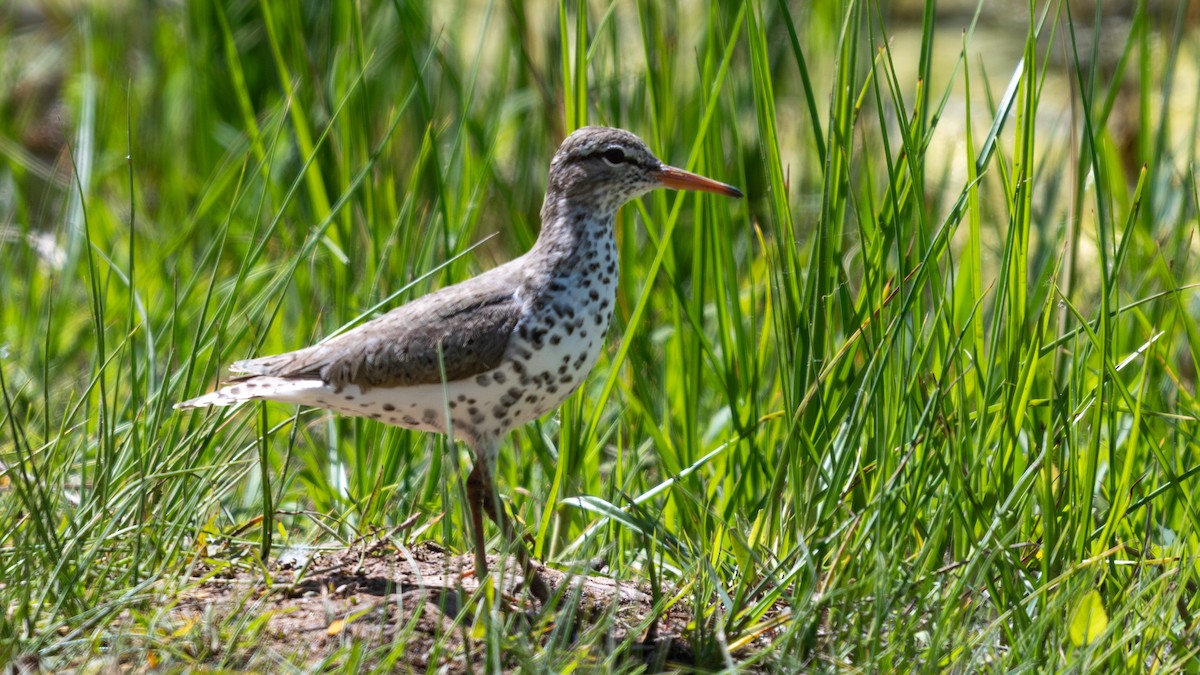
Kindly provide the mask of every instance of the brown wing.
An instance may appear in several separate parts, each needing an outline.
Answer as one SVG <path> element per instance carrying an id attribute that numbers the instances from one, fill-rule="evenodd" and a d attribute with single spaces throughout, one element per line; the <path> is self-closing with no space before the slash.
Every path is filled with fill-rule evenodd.
<path id="1" fill-rule="evenodd" d="M 353 383 L 363 388 L 431 384 L 468 378 L 492 369 L 500 364 L 520 314 L 520 307 L 514 297 L 514 286 L 503 279 L 485 275 L 425 296 L 392 311 L 354 330 L 318 345 L 290 353 L 238 362 L 231 366 L 231 371 L 296 379 L 320 379 L 337 388 Z"/>

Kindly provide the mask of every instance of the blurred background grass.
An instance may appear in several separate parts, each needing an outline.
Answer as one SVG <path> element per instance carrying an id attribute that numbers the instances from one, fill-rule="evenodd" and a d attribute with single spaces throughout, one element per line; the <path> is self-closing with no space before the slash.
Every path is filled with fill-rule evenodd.
<path id="1" fill-rule="evenodd" d="M 625 209 L 617 223 L 623 265 L 614 339 L 586 386 L 557 414 L 514 433 L 501 456 L 499 486 L 549 564 L 567 568 L 600 557 L 613 577 L 663 582 L 667 598 L 693 608 L 692 643 L 700 666 L 888 670 L 1194 668 L 1197 523 L 1196 284 L 1198 13 L 1192 2 L 545 3 L 17 2 L 0 7 L 0 429 L 0 660 L 35 657 L 47 667 L 99 659 L 130 665 L 214 663 L 254 648 L 219 635 L 202 651 L 170 650 L 156 611 L 197 561 L 253 559 L 269 527 L 278 550 L 390 534 L 404 544 L 431 538 L 457 551 L 468 546 L 457 496 L 459 456 L 433 437 L 276 404 L 235 413 L 173 414 L 170 404 L 210 388 L 231 360 L 302 347 L 355 321 L 518 255 L 534 241 L 548 162 L 563 135 L 586 122 L 632 129 L 666 161 L 744 188 L 743 203 L 658 192 Z M 528 667 L 626 666 L 626 652 L 586 635 L 539 653 L 518 630 L 488 637 L 529 656 Z"/>

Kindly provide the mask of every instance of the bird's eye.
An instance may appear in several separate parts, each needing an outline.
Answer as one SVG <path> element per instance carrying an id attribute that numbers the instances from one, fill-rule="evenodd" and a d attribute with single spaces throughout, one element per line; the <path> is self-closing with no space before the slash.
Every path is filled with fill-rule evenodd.
<path id="1" fill-rule="evenodd" d="M 626 155 L 622 149 L 614 147 L 606 150 L 601 155 L 604 161 L 610 165 L 615 166 L 626 161 Z"/>

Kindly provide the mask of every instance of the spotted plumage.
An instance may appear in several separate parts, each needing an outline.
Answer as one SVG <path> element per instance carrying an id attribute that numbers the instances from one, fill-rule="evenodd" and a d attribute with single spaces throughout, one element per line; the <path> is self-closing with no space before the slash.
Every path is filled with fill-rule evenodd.
<path id="1" fill-rule="evenodd" d="M 654 188 L 694 189 L 741 197 L 737 189 L 662 164 L 636 135 L 617 129 L 587 126 L 568 136 L 552 159 L 539 239 L 528 253 L 473 278 L 419 298 L 349 332 L 306 349 L 233 363 L 230 370 L 241 374 L 214 392 L 177 404 L 177 408 L 224 406 L 251 400 L 272 400 L 314 406 L 412 429 L 451 434 L 470 448 L 476 459 L 469 486 L 476 488 L 471 496 L 477 571 L 484 571 L 481 508 L 504 526 L 496 509 L 491 477 L 500 440 L 512 429 L 552 411 L 580 386 L 603 348 L 615 302 L 618 266 L 613 223 L 618 207 Z"/>

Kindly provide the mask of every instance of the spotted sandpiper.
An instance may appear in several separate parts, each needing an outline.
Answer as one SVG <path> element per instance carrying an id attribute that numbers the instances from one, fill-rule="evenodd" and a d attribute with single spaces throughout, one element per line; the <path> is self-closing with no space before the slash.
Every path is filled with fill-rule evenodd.
<path id="1" fill-rule="evenodd" d="M 331 409 L 344 414 L 369 417 L 399 427 L 449 434 L 470 448 L 475 460 L 467 482 L 477 579 L 488 574 L 482 516 L 485 511 L 509 538 L 512 534 L 492 483 L 500 442 L 510 430 L 552 411 L 580 386 L 603 348 L 614 306 L 618 267 L 613 225 L 617 210 L 625 203 L 655 188 L 698 190 L 741 198 L 739 189 L 663 164 L 637 136 L 622 129 L 586 126 L 568 136 L 551 161 L 539 239 L 527 253 L 478 276 L 421 297 L 351 331 L 314 346 L 289 353 L 236 362 L 229 369 L 241 374 L 214 392 L 177 404 L 176 408 L 224 406 L 250 400 L 272 400 Z"/>

